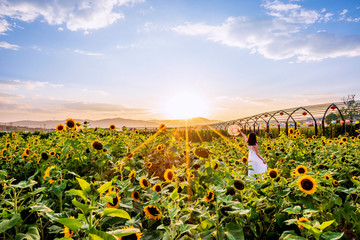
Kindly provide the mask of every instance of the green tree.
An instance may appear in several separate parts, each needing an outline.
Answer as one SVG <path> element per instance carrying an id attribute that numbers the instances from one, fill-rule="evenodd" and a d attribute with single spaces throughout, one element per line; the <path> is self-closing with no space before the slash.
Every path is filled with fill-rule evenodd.
<path id="1" fill-rule="evenodd" d="M 360 117 L 360 101 L 356 101 L 355 98 L 355 94 L 351 95 L 347 95 L 349 96 L 342 98 L 342 100 L 345 106 L 342 110 L 343 114 L 344 114 L 344 118 L 348 119 L 352 120 L 351 121 Z"/>

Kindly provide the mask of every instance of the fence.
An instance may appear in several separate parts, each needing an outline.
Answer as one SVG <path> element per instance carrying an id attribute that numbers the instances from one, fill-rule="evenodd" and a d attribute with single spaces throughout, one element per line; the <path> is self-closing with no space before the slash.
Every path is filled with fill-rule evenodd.
<path id="1" fill-rule="evenodd" d="M 203 129 L 210 127 L 218 130 L 221 129 L 226 129 L 231 125 L 236 124 L 243 128 L 245 132 L 246 130 L 254 131 L 264 129 L 268 132 L 270 129 L 277 128 L 280 135 L 281 128 L 285 128 L 285 132 L 288 133 L 289 128 L 314 127 L 315 136 L 319 134 L 319 130 L 325 131 L 325 127 L 334 124 L 342 124 L 342 132 L 346 132 L 347 124 L 359 124 L 360 112 L 360 101 L 355 101 L 349 106 L 342 102 L 329 103 L 313 105 L 302 107 L 291 108 L 285 109 L 262 113 L 255 115 L 234 120 L 211 124 L 208 126 L 197 126 Z"/>

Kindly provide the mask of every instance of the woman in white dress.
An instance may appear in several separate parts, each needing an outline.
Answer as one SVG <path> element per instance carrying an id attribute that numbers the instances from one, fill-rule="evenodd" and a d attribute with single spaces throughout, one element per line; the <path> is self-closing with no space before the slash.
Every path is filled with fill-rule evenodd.
<path id="1" fill-rule="evenodd" d="M 252 175 L 257 174 L 262 174 L 262 173 L 267 171 L 267 164 L 263 157 L 260 156 L 256 139 L 256 134 L 252 132 L 249 134 L 249 138 L 247 138 L 245 134 L 239 129 L 240 132 L 244 138 L 246 143 L 249 150 L 248 160 L 250 167 L 249 171 L 248 172 L 248 176 L 252 176 L 254 178 Z"/>

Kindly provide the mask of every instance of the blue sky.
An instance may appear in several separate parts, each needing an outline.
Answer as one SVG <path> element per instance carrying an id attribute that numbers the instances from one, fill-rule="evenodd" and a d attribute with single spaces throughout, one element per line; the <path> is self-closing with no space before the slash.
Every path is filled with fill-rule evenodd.
<path id="1" fill-rule="evenodd" d="M 245 0 L 228 1 L 98 0 L 70 0 L 64 1 L 46 0 L 0 0 L 0 121 L 63 119 L 70 117 L 97 119 L 111 117 L 120 117 L 138 119 L 158 119 L 171 118 L 167 104 L 177 96 L 189 96 L 192 107 L 199 109 L 197 114 L 211 119 L 228 120 L 247 116 L 261 112 L 297 106 L 340 101 L 342 97 L 352 94 L 360 95 L 360 2 L 351 0 L 296 1 L 292 0 L 251 1 Z"/>

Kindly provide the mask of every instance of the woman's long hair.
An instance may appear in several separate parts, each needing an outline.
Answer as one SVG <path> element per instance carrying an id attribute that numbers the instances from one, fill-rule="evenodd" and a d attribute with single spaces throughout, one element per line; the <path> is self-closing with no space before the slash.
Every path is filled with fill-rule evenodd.
<path id="1" fill-rule="evenodd" d="M 248 137 L 248 142 L 247 142 L 249 146 L 252 146 L 257 144 L 256 138 L 256 134 L 253 132 L 251 132 Z"/>

